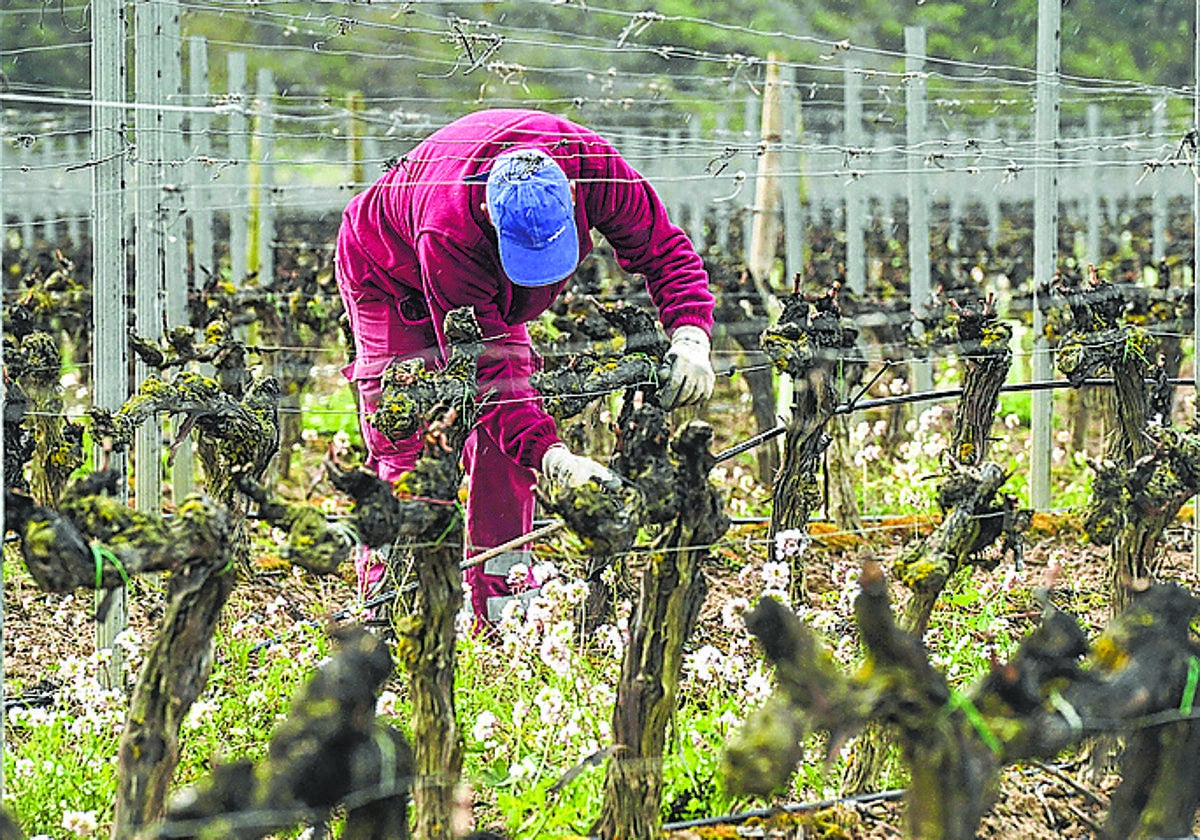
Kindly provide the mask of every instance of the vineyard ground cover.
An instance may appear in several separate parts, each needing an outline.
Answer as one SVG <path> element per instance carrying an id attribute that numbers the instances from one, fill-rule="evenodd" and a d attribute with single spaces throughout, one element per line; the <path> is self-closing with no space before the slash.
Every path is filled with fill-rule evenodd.
<path id="1" fill-rule="evenodd" d="M 602 772 L 590 768 L 556 794 L 549 788 L 592 749 L 604 745 L 617 658 L 608 629 L 587 640 L 560 630 L 573 595 L 562 585 L 549 605 L 548 632 L 525 622 L 508 627 L 498 647 L 470 639 L 463 642 L 460 715 L 467 739 L 465 775 L 474 788 L 477 819 L 513 837 L 583 834 L 597 807 Z M 124 703 L 98 692 L 89 599 L 40 593 L 16 563 L 8 565 L 4 607 L 9 618 L 5 655 L 9 695 L 36 701 L 54 682 L 59 686 L 53 721 L 38 709 L 17 711 L 10 719 L 6 803 L 29 832 L 63 837 L 66 812 L 94 813 L 101 837 L 115 780 L 109 758 L 114 752 Z M 217 634 L 215 674 L 185 729 L 185 752 L 176 783 L 184 784 L 206 771 L 212 760 L 257 755 L 303 679 L 329 650 L 322 619 L 354 601 L 353 575 L 328 580 L 293 571 L 277 558 L 269 529 L 261 527 L 254 543 L 258 576 L 237 588 Z M 737 608 L 780 583 L 765 561 L 765 527 L 746 523 L 728 533 L 708 574 L 710 590 L 692 643 L 666 772 L 668 820 L 727 813 L 758 804 L 731 800 L 721 792 L 716 770 L 722 748 L 741 713 L 765 691 L 764 670 L 736 616 Z M 936 661 L 954 681 L 968 682 L 982 672 L 992 651 L 1001 659 L 1031 626 L 1038 610 L 1028 591 L 1057 575 L 1059 603 L 1099 628 L 1107 613 L 1103 550 L 1084 545 L 1069 517 L 1044 517 L 1021 574 L 1004 564 L 993 572 L 979 572 L 952 590 L 933 618 L 929 639 Z M 1090 837 L 1087 821 L 1101 811 L 1058 775 L 1065 774 L 1103 798 L 1115 779 L 1090 776 L 1092 764 L 1080 760 L 1053 774 L 1030 766 L 1010 771 L 981 837 Z M 849 602 L 859 559 L 867 553 L 887 563 L 918 529 L 915 519 L 910 527 L 878 533 L 860 545 L 818 538 L 811 556 L 813 604 L 805 613 L 846 662 L 856 656 Z M 836 820 L 855 838 L 895 837 L 903 819 L 899 805 L 881 803 L 859 812 L 842 809 Z M 164 598 L 155 584 L 139 581 L 131 601 L 130 663 L 150 637 Z M 788 800 L 820 800 L 834 793 L 838 770 L 821 771 L 822 744 L 813 744 Z M 752 467 L 734 462 L 722 478 L 744 512 L 758 511 L 768 491 L 754 483 Z M 1195 588 L 1185 533 L 1177 532 L 1165 576 Z M 379 709 L 403 727 L 408 717 L 405 678 L 399 674 L 387 687 Z M 302 472 L 310 483 L 329 436 L 308 436 L 301 449 Z M 344 503 L 324 484 L 285 489 L 289 495 L 309 492 L 333 514 L 344 512 Z M 570 544 L 555 541 L 541 552 L 571 573 Z M 740 419 L 734 407 L 716 421 L 732 443 Z M 764 836 L 795 836 L 796 818 L 763 828 Z M 905 779 L 893 770 L 885 782 L 902 787 Z M 728 393 L 721 405 L 749 407 Z M 253 646 L 274 638 L 279 643 L 252 654 Z M 629 578 L 637 575 L 638 557 L 629 560 Z"/>

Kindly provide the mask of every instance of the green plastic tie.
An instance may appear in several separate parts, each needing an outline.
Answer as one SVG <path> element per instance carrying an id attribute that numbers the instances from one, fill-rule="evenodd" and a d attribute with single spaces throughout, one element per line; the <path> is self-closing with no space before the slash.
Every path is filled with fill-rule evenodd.
<path id="1" fill-rule="evenodd" d="M 1066 721 L 1071 728 L 1073 732 L 1078 733 L 1082 732 L 1083 726 L 1083 721 L 1077 710 L 1056 690 L 1052 690 L 1049 695 L 1049 700 L 1052 706 Z"/>
<path id="2" fill-rule="evenodd" d="M 380 725 L 374 728 L 373 739 L 379 752 L 380 762 L 380 785 L 385 795 L 392 795 L 399 792 L 400 782 L 395 773 L 396 766 L 395 747 L 387 730 Z"/>
<path id="3" fill-rule="evenodd" d="M 96 578 L 95 589 L 99 590 L 103 588 L 103 567 L 105 561 L 109 562 L 117 571 L 126 587 L 130 583 L 129 577 L 121 562 L 108 548 L 98 543 L 92 543 L 90 547 L 95 561 Z"/>
<path id="4" fill-rule="evenodd" d="M 1000 756 L 1003 751 L 1003 744 L 991 729 L 982 715 L 970 699 L 956 690 L 951 689 L 950 699 L 947 704 L 949 708 L 960 710 L 985 744 L 995 755 Z"/>
<path id="5" fill-rule="evenodd" d="M 454 512 L 442 533 L 433 542 L 430 547 L 435 548 L 439 547 L 448 536 L 461 516 L 463 522 L 465 522 L 465 514 L 460 502 L 454 501 Z"/>
<path id="6" fill-rule="evenodd" d="M 1200 660 L 1195 656 L 1189 656 L 1187 677 L 1179 707 L 1180 713 L 1185 716 L 1191 716 L 1198 683 L 1200 681 Z"/>

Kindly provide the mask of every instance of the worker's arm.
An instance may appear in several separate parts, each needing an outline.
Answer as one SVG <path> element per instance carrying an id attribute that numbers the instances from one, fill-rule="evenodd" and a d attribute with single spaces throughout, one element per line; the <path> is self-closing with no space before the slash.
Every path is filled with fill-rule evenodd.
<path id="1" fill-rule="evenodd" d="M 453 309 L 469 305 L 474 311 L 485 341 L 485 349 L 479 360 L 477 379 L 482 408 L 478 421 L 506 454 L 524 466 L 540 470 L 545 452 L 559 441 L 554 421 L 543 409 L 540 395 L 529 383 L 529 376 L 540 369 L 541 361 L 532 348 L 525 325 L 511 326 L 505 323 L 497 308 L 497 282 L 488 266 L 481 265 L 473 255 L 444 236 L 424 235 L 418 244 L 426 295 L 440 348 L 445 358 L 447 345 L 443 327 L 446 313 Z"/>

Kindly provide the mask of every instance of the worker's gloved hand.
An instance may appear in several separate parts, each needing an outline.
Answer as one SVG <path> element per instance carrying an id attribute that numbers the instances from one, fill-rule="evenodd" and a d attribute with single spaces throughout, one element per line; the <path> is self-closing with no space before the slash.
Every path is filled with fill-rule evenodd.
<path id="1" fill-rule="evenodd" d="M 563 443 L 556 443 L 547 450 L 543 457 L 541 471 L 552 483 L 562 487 L 579 487 L 594 478 L 607 489 L 613 490 L 620 488 L 620 480 L 616 474 L 602 465 L 586 457 L 575 455 Z"/>
<path id="2" fill-rule="evenodd" d="M 665 357 L 660 376 L 664 381 L 660 399 L 663 408 L 669 410 L 701 401 L 710 397 L 714 388 L 715 375 L 709 359 L 710 341 L 706 333 L 698 327 L 688 325 L 679 327 L 673 333 L 670 347 Z"/>

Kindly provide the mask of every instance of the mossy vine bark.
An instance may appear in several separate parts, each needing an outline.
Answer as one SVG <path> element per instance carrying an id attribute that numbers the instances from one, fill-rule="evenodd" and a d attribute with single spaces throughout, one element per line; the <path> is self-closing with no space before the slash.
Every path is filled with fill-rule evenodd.
<path id="1" fill-rule="evenodd" d="M 142 840 L 256 840 L 305 823 L 328 819 L 334 807 L 346 810 L 342 840 L 403 840 L 408 837 L 407 802 L 413 771 L 412 750 L 399 731 L 379 725 L 375 716 L 376 697 L 393 668 L 386 644 L 357 626 L 334 629 L 338 650 L 306 683 L 293 700 L 287 718 L 274 730 L 262 760 L 239 759 L 216 766 L 210 774 L 175 796 L 162 823 L 145 831 Z"/>
<path id="2" fill-rule="evenodd" d="M 1095 377 L 1112 378 L 1117 421 L 1102 460 L 1091 464 L 1095 473 L 1092 496 L 1085 519 L 1085 531 L 1096 544 L 1111 546 L 1109 573 L 1113 611 L 1126 605 L 1131 587 L 1155 580 L 1161 563 L 1161 535 L 1183 504 L 1200 490 L 1200 424 L 1183 431 L 1170 425 L 1171 393 L 1168 375 L 1154 337 L 1129 319 L 1129 304 L 1121 289 L 1092 275 L 1088 280 L 1062 276 L 1054 288 L 1070 320 L 1058 346 L 1057 366 L 1076 387 Z"/>
<path id="3" fill-rule="evenodd" d="M 780 374 L 793 378 L 793 404 L 784 439 L 782 463 L 774 485 L 768 550 L 771 560 L 777 560 L 775 536 L 786 531 L 798 531 L 806 535 L 810 517 L 822 505 L 823 497 L 817 474 L 833 436 L 826 430 L 838 407 L 861 378 L 866 363 L 857 347 L 857 328 L 841 315 L 836 284 L 827 294 L 814 298 L 795 293 L 786 299 L 779 320 L 762 334 L 762 346 Z M 808 600 L 805 560 L 803 556 L 790 558 L 792 569 L 792 595 L 798 601 Z"/>
<path id="4" fill-rule="evenodd" d="M 456 309 L 447 314 L 445 332 L 451 349 L 443 367 L 429 371 L 420 360 L 396 363 L 385 373 L 380 404 L 370 420 L 377 429 L 395 441 L 423 433 L 426 442 L 415 467 L 389 485 L 365 471 L 331 472 L 335 485 L 356 499 L 355 517 L 360 539 L 370 547 L 410 542 L 416 555 L 418 586 L 416 610 L 394 619 L 398 657 L 411 679 L 413 745 L 416 777 L 413 787 L 413 833 L 423 840 L 451 838 L 456 789 L 461 777 L 463 750 L 454 701 L 456 618 L 463 602 L 458 491 L 463 474 L 458 459 L 476 416 L 477 364 L 485 345 L 471 309 Z"/>
<path id="5" fill-rule="evenodd" d="M 1200 650 L 1188 628 L 1200 609 L 1200 601 L 1180 586 L 1156 585 L 1134 594 L 1130 604 L 1090 645 L 1075 619 L 1051 605 L 1052 593 L 1042 592 L 1044 616 L 1007 663 L 995 663 L 988 674 L 968 690 L 954 690 L 931 664 L 921 641 L 894 621 L 882 567 L 870 561 L 864 567 L 854 613 L 868 657 L 853 675 L 843 674 L 809 628 L 771 598 L 762 600 L 747 620 L 776 671 L 777 687 L 763 707 L 751 714 L 725 756 L 726 782 L 731 793 L 765 796 L 784 788 L 795 769 L 801 743 L 810 732 L 827 731 L 831 751 L 863 724 L 873 720 L 895 731 L 911 778 L 906 790 L 906 836 L 928 840 L 971 840 L 996 793 L 999 769 L 1012 763 L 1052 757 L 1098 733 L 1124 733 L 1129 739 L 1122 766 L 1124 778 L 1112 798 L 1104 834 L 1105 839 L 1186 836 L 1200 800 L 1200 773 L 1182 766 L 1186 749 L 1195 743 L 1200 724 L 1190 717 Z"/>
<path id="6" fill-rule="evenodd" d="M 648 550 L 618 685 L 613 722 L 614 749 L 608 763 L 602 811 L 593 833 L 606 840 L 649 840 L 659 834 L 663 784 L 663 752 L 668 724 L 675 713 L 684 646 L 692 633 L 706 590 L 703 568 L 712 544 L 729 528 L 720 495 L 707 478 L 714 461 L 709 449 L 713 430 L 697 421 L 684 426 L 667 445 L 667 425 L 662 410 L 644 405 L 624 418 L 622 443 L 613 465 L 636 485 L 665 482 L 664 493 L 647 497 L 646 520 L 659 525 L 661 530 Z"/>

